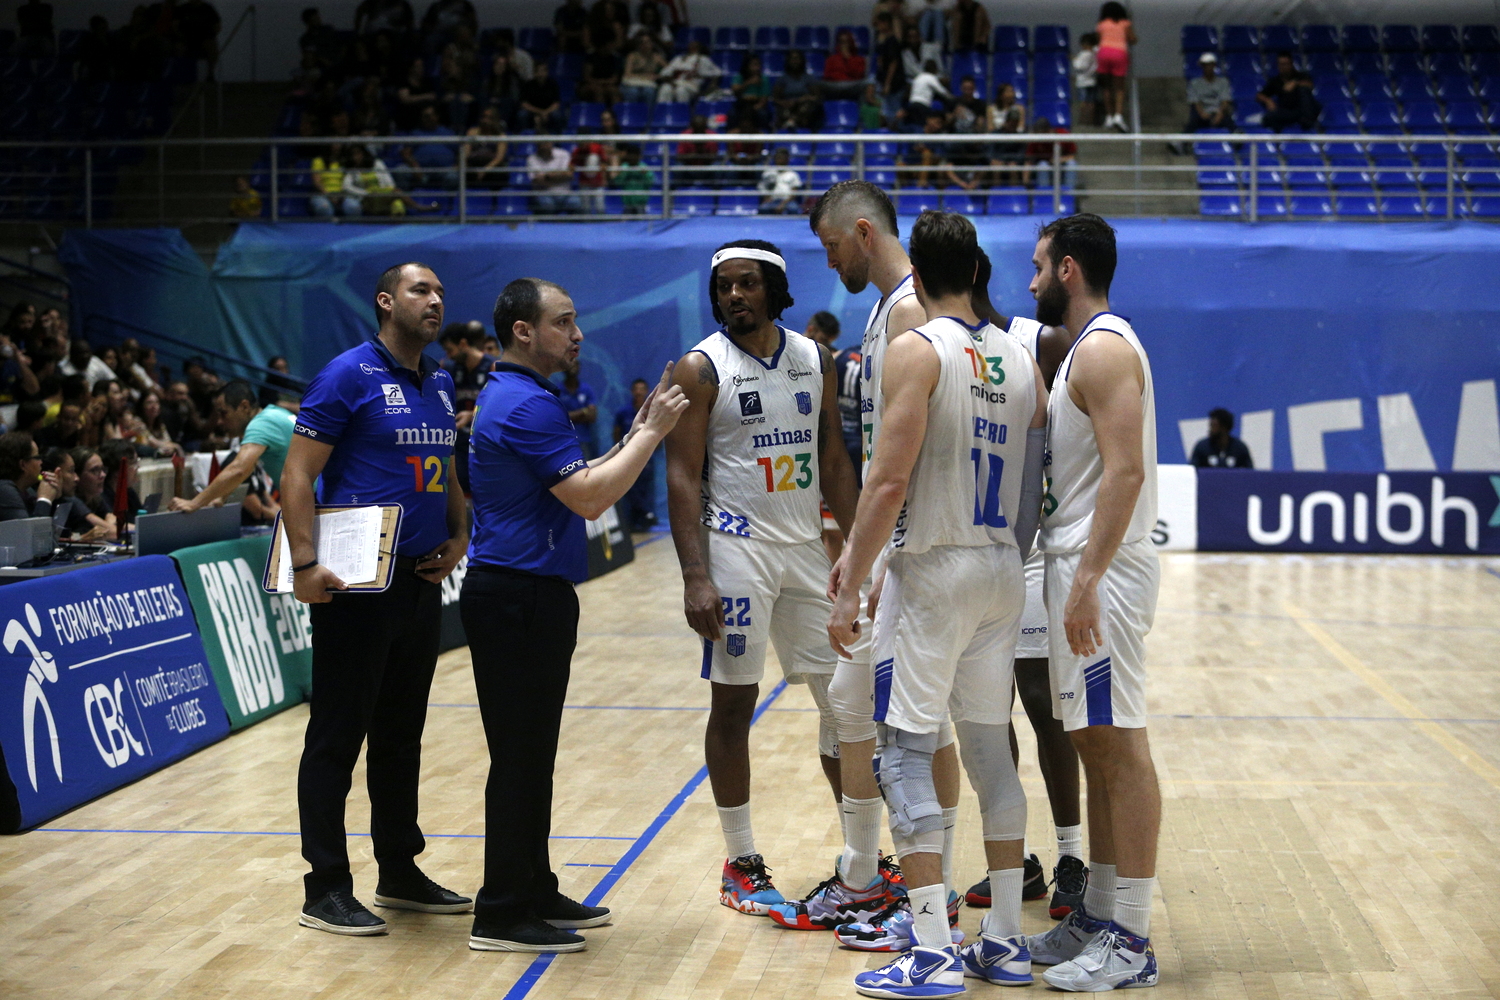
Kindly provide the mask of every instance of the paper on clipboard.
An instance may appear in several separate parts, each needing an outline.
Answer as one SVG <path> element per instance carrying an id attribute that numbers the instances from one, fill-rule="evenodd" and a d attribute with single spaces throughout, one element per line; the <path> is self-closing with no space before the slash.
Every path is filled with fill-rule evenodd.
<path id="1" fill-rule="evenodd" d="M 371 506 L 320 513 L 313 520 L 313 539 L 319 564 L 329 569 L 345 583 L 351 585 L 371 582 L 376 579 L 378 569 L 383 512 L 380 507 Z M 275 593 L 291 593 L 294 589 L 294 575 L 289 542 L 283 530 L 280 534 L 279 571 L 275 588 Z"/>

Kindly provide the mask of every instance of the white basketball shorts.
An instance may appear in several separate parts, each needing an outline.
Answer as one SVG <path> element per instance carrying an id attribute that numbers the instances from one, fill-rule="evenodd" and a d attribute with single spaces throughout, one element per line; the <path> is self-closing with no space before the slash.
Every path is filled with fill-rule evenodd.
<path id="1" fill-rule="evenodd" d="M 1026 587 L 1018 550 L 1005 544 L 980 547 L 941 546 L 916 554 L 897 551 L 891 558 L 875 620 L 873 654 L 876 721 L 912 733 L 934 733 L 948 719 L 1000 726 L 1010 722 L 1013 660 Z"/>
<path id="2" fill-rule="evenodd" d="M 1050 658 L 1049 664 L 1054 714 L 1069 731 L 1097 725 L 1110 725 L 1123 728 L 1142 728 L 1147 722 L 1145 687 L 1145 638 L 1153 625 L 1160 579 L 1159 561 L 1150 537 L 1120 547 L 1098 586 L 1101 640 L 1093 655 L 1079 657 L 1070 650 L 1063 623 L 1065 606 L 1083 552 L 1046 554 L 1046 602 L 1049 618 Z"/>
<path id="3" fill-rule="evenodd" d="M 704 643 L 702 677 L 724 684 L 757 684 L 763 677 L 767 643 L 773 643 L 785 677 L 789 683 L 804 683 L 808 674 L 833 674 L 837 660 L 828 638 L 827 625 L 833 606 L 825 594 L 831 567 L 820 539 L 794 545 L 748 539 L 704 529 L 709 576 L 720 596 L 723 614 L 721 639 Z"/>
<path id="4" fill-rule="evenodd" d="M 1023 565 L 1025 579 L 1026 595 L 1016 654 L 1017 658 L 1030 658 L 1047 659 L 1050 654 L 1048 638 L 1048 621 L 1044 595 L 1045 557 L 1039 550 L 1034 549 Z"/>

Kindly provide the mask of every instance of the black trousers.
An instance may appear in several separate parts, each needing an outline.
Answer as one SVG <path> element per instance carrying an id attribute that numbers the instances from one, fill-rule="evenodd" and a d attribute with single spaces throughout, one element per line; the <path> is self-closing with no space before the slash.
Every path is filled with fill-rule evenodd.
<path id="1" fill-rule="evenodd" d="M 429 691 L 440 646 L 441 588 L 414 575 L 415 559 L 399 559 L 389 589 L 381 593 L 340 593 L 330 603 L 311 605 L 313 663 L 310 713 L 298 778 L 298 798 L 303 856 L 312 868 L 304 878 L 308 901 L 334 890 L 352 892 L 345 824 L 345 803 L 362 744 L 369 738 L 366 759 L 373 848 L 382 873 L 399 877 L 414 869 L 414 857 L 426 848 L 418 822 L 418 791 L 421 745 Z"/>
<path id="2" fill-rule="evenodd" d="M 490 756 L 490 770 L 485 793 L 485 857 L 483 885 L 476 899 L 475 920 L 488 926 L 502 926 L 543 913 L 558 894 L 558 880 L 551 867 L 548 848 L 555 762 L 562 713 L 576 640 L 579 611 L 575 588 L 564 579 L 471 566 L 463 584 L 459 607 L 469 643 L 478 698 Z"/>

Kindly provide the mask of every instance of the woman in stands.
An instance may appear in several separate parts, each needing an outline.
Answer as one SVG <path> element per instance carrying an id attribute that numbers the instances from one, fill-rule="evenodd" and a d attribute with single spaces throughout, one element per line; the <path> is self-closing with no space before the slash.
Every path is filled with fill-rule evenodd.
<path id="1" fill-rule="evenodd" d="M 492 61 L 489 78 L 483 86 L 481 97 L 487 107 L 494 110 L 502 127 L 499 132 L 482 132 L 477 134 L 504 134 L 514 126 L 516 114 L 520 107 L 521 91 L 521 79 L 508 54 L 497 53 Z"/>
<path id="2" fill-rule="evenodd" d="M 118 536 L 115 516 L 112 504 L 104 499 L 104 487 L 106 472 L 103 460 L 95 450 L 90 448 L 76 448 L 71 452 L 77 476 L 76 497 L 89 510 L 90 536 L 87 540 L 101 540 L 114 541 Z"/>
<path id="3" fill-rule="evenodd" d="M 465 144 L 465 159 L 469 169 L 468 187 L 473 188 L 502 188 L 508 183 L 509 173 L 504 168 L 508 154 L 508 143 L 502 139 L 489 139 L 485 141 L 473 141 Z M 478 123 L 466 131 L 469 137 L 486 137 L 505 136 L 507 132 L 500 110 L 495 105 L 488 105 L 481 113 Z"/>
<path id="4" fill-rule="evenodd" d="M 628 28 L 628 37 L 633 40 L 642 35 L 650 36 L 658 47 L 670 47 L 673 41 L 672 33 L 669 27 L 664 23 L 657 0 L 642 0 L 638 7 L 637 20 Z"/>
<path id="5" fill-rule="evenodd" d="M 771 92 L 770 84 L 763 72 L 763 64 L 759 55 L 749 54 L 744 58 L 740 72 L 732 77 L 731 89 L 736 99 L 736 117 L 750 116 L 761 129 L 767 127 L 766 110 Z"/>
<path id="6" fill-rule="evenodd" d="M 621 97 L 624 102 L 651 104 L 655 102 L 658 76 L 667 64 L 653 36 L 645 31 L 634 36 L 631 50 L 625 58 L 621 87 Z"/>
<path id="7" fill-rule="evenodd" d="M 423 110 L 429 106 L 436 106 L 437 92 L 428 78 L 423 60 L 416 57 L 409 67 L 405 81 L 396 91 L 395 125 L 400 130 L 410 130 L 416 128 Z"/>
<path id="8" fill-rule="evenodd" d="M 132 439 L 136 444 L 154 447 L 160 456 L 168 456 L 180 450 L 180 446 L 173 440 L 163 416 L 162 399 L 160 392 L 153 388 L 143 393 L 134 410 L 134 420 L 130 426 L 133 431 Z"/>
<path id="9" fill-rule="evenodd" d="M 1104 127 L 1124 132 L 1129 130 L 1123 118 L 1125 91 L 1125 79 L 1129 70 L 1129 48 L 1138 41 L 1126 8 L 1115 0 L 1102 4 L 1096 30 L 1099 40 L 1097 55 L 1097 83 L 1101 104 L 1106 113 Z"/>
<path id="10" fill-rule="evenodd" d="M 54 522 L 63 534 L 78 541 L 89 542 L 105 540 L 113 537 L 113 529 L 105 520 L 92 513 L 86 503 L 77 496 L 78 472 L 73 451 L 65 448 L 51 448 L 42 456 L 42 470 L 44 478 L 49 472 L 53 475 L 60 495 L 54 505 Z M 100 479 L 102 483 L 102 463 L 100 463 Z"/>
<path id="11" fill-rule="evenodd" d="M 31 435 L 23 431 L 13 431 L 0 436 L 0 521 L 22 519 L 30 517 L 50 517 L 59 494 L 55 475 L 43 474 L 40 453 Z"/>
<path id="12" fill-rule="evenodd" d="M 110 509 L 123 513 L 123 525 L 128 526 L 134 522 L 136 514 L 142 503 L 135 487 L 138 470 L 138 455 L 134 441 L 112 440 L 101 445 L 97 456 L 102 460 L 105 475 L 100 500 Z"/>

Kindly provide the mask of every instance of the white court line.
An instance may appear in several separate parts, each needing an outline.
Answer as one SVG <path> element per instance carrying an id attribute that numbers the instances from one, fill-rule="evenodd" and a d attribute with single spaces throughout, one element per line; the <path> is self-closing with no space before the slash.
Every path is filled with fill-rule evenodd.
<path id="1" fill-rule="evenodd" d="M 68 669 L 72 670 L 123 655 L 190 638 L 193 633 L 186 633 L 170 638 L 159 640 L 133 647 L 117 650 L 99 657 L 75 663 L 69 665 Z"/>

